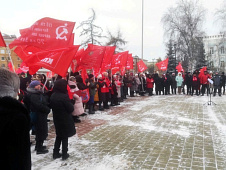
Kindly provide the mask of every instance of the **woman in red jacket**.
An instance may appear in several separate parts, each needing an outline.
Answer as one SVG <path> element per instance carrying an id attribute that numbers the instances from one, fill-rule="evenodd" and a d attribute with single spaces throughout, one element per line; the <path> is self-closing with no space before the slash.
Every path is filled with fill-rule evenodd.
<path id="1" fill-rule="evenodd" d="M 152 96 L 153 95 L 153 91 L 154 79 L 154 75 L 149 74 L 146 79 L 147 89 L 148 94 L 149 92 L 149 96 Z"/>

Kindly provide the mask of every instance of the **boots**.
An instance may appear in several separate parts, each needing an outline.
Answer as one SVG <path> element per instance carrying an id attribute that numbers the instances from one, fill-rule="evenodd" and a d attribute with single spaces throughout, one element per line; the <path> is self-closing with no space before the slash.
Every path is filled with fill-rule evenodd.
<path id="1" fill-rule="evenodd" d="M 36 141 L 36 150 L 37 148 L 36 154 L 43 154 L 48 153 L 48 149 L 47 151 L 46 147 L 43 146 L 43 141 Z"/>
<path id="2" fill-rule="evenodd" d="M 62 160 L 64 160 L 68 159 L 70 155 L 66 152 L 63 152 L 62 156 Z"/>
<path id="3" fill-rule="evenodd" d="M 53 153 L 53 159 L 56 159 L 62 157 L 62 155 L 63 154 L 59 153 L 59 150 L 55 150 L 54 148 Z"/>
<path id="4" fill-rule="evenodd" d="M 93 109 L 93 105 L 91 103 L 89 106 L 89 114 L 95 114 L 95 111 Z"/>
<path id="5" fill-rule="evenodd" d="M 75 123 L 80 123 L 81 121 L 78 116 L 73 116 L 73 119 Z"/>

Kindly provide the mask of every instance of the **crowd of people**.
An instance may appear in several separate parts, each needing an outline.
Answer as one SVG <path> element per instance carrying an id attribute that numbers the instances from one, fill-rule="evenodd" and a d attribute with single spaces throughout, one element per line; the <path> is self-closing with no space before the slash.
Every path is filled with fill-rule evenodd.
<path id="1" fill-rule="evenodd" d="M 28 169 L 31 167 L 30 148 L 30 134 L 35 136 L 35 146 L 36 154 L 44 154 L 49 152 L 47 147 L 43 144 L 48 135 L 48 114 L 52 111 L 56 134 L 53 152 L 53 159 L 61 158 L 65 160 L 69 157 L 68 150 L 68 138 L 76 134 L 75 123 L 81 123 L 80 117 L 89 114 L 95 114 L 96 109 L 102 111 L 118 105 L 129 97 L 139 96 L 168 95 L 186 94 L 187 95 L 201 95 L 213 93 L 213 96 L 220 95 L 225 94 L 225 76 L 223 71 L 220 75 L 217 71 L 215 74 L 205 71 L 201 75 L 198 70 L 192 73 L 188 72 L 184 74 L 179 72 L 176 76 L 175 72 L 171 74 L 168 73 L 160 75 L 156 72 L 152 74 L 142 73 L 137 74 L 127 73 L 123 76 L 118 73 L 113 75 L 109 73 L 105 72 L 95 77 L 93 74 L 89 73 L 85 76 L 78 73 L 72 73 L 64 77 L 57 75 L 51 78 L 47 78 L 44 74 L 31 75 L 23 73 L 19 76 L 5 69 L 0 69 L 0 106 L 1 136 L 4 136 L 4 140 L 1 140 L 2 146 L 8 146 L 3 148 L 6 158 L 0 161 L 12 168 L 17 165 L 23 169 Z M 62 144 L 62 153 L 60 153 L 60 148 Z M 18 153 L 22 153 L 23 156 L 19 156 Z M 84 94 L 89 96 L 84 98 Z"/>

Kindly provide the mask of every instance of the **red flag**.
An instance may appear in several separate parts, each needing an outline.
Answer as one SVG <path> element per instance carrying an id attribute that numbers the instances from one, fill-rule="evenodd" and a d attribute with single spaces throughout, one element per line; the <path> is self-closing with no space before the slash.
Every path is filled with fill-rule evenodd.
<path id="1" fill-rule="evenodd" d="M 29 67 L 23 62 L 20 64 L 20 68 L 22 72 L 27 73 L 29 71 Z"/>
<path id="2" fill-rule="evenodd" d="M 184 72 L 184 71 L 180 62 L 179 62 L 177 66 L 176 65 L 176 69 L 179 71 L 177 72 Z"/>
<path id="3" fill-rule="evenodd" d="M 6 47 L 6 45 L 2 35 L 0 31 L 0 47 Z"/>
<path id="4" fill-rule="evenodd" d="M 114 67 L 118 67 L 123 68 L 121 67 L 126 66 L 128 55 L 128 51 L 126 51 L 124 52 L 118 53 L 114 55 L 113 55 L 111 67 L 114 68 Z"/>
<path id="5" fill-rule="evenodd" d="M 65 48 L 73 45 L 74 37 L 72 32 L 74 28 L 75 22 L 64 21 L 46 17 L 39 20 L 34 23 L 31 27 L 21 30 L 20 29 L 21 36 L 13 41 L 8 47 L 12 48 L 19 45 L 24 45 L 33 46 L 39 48 L 43 50 L 48 50 L 61 48 Z"/>
<path id="6" fill-rule="evenodd" d="M 83 48 L 79 50 L 78 50 L 72 61 L 71 65 L 72 71 L 73 72 L 74 72 L 78 71 L 82 68 L 78 66 L 80 66 L 81 58 L 85 50 Z"/>
<path id="7" fill-rule="evenodd" d="M 157 66 L 159 70 L 166 71 L 168 66 L 168 58 L 160 62 L 156 63 L 156 67 Z"/>
<path id="8" fill-rule="evenodd" d="M 142 72 L 146 70 L 147 68 L 147 67 L 143 61 L 144 60 L 139 60 L 141 61 L 137 62 L 138 70 L 138 72 Z"/>
<path id="9" fill-rule="evenodd" d="M 112 75 L 113 75 L 121 70 L 120 69 L 119 67 L 114 67 L 111 69 Z"/>
<path id="10" fill-rule="evenodd" d="M 128 69 L 133 69 L 133 59 L 132 54 L 128 54 L 128 56 L 126 68 L 126 69 L 130 70 Z"/>
<path id="11" fill-rule="evenodd" d="M 64 77 L 70 65 L 73 58 L 79 47 L 80 46 L 75 46 L 71 47 L 62 49 L 46 51 L 39 52 L 29 56 L 24 62 L 30 67 L 30 72 L 34 74 L 40 67 L 43 67 L 52 71 Z"/>
<path id="12" fill-rule="evenodd" d="M 115 51 L 116 46 L 105 46 L 106 48 L 102 64 L 101 70 L 105 71 L 106 70 L 111 68 L 111 64 L 113 55 Z"/>
<path id="13" fill-rule="evenodd" d="M 84 53 L 82 55 L 80 63 L 80 67 L 86 68 L 89 69 L 96 68 L 100 68 L 102 63 L 105 52 L 105 49 L 107 49 L 103 46 L 99 46 L 91 44 L 88 44 L 88 46 Z"/>

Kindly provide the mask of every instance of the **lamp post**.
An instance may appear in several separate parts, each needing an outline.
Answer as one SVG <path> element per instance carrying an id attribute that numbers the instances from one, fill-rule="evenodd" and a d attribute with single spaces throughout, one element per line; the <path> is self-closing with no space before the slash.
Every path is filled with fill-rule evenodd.
<path id="1" fill-rule="evenodd" d="M 174 45 L 175 57 L 175 66 L 174 71 L 175 69 L 175 75 L 176 73 L 176 42 Z"/>
<path id="2" fill-rule="evenodd" d="M 141 55 L 142 60 L 143 58 L 143 28 L 144 22 L 143 24 L 144 18 L 144 0 L 142 0 L 142 42 L 141 46 L 142 44 Z"/>

